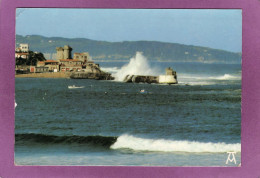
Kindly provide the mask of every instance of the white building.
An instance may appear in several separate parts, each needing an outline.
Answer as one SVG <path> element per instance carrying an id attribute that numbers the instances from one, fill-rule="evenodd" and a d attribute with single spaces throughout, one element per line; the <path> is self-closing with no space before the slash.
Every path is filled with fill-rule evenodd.
<path id="1" fill-rule="evenodd" d="M 20 43 L 18 48 L 16 48 L 16 52 L 20 52 L 27 53 L 29 52 L 29 44 L 21 43 L 21 45 Z"/>

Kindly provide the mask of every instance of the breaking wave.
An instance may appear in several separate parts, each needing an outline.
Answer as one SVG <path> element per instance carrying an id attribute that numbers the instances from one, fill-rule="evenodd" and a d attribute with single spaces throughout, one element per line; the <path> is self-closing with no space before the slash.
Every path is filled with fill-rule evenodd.
<path id="1" fill-rule="evenodd" d="M 44 144 L 53 145 L 61 144 L 70 145 L 77 144 L 84 145 L 88 145 L 94 148 L 98 147 L 102 147 L 106 149 L 115 149 L 113 150 L 122 149 L 129 149 L 134 151 L 169 152 L 179 152 L 202 153 L 217 153 L 226 152 L 230 151 L 241 152 L 241 144 L 239 143 L 234 144 L 220 143 L 213 143 L 209 142 L 207 143 L 192 141 L 180 141 L 161 139 L 153 139 L 141 138 L 130 135 L 125 134 L 118 137 L 106 136 L 78 136 L 74 135 L 70 136 L 60 136 L 40 134 L 28 133 L 30 134 L 15 134 L 15 144 L 20 145 L 24 145 L 24 143 L 36 144 L 40 144 L 40 145 Z"/>
<path id="2" fill-rule="evenodd" d="M 113 76 L 114 76 L 116 81 L 123 81 L 126 75 L 158 75 L 159 69 L 151 67 L 147 59 L 142 53 L 143 52 L 136 52 L 136 55 L 132 58 L 130 59 L 129 63 L 120 68 Z"/>
<path id="3" fill-rule="evenodd" d="M 200 85 L 212 85 L 216 84 L 220 82 L 226 82 L 224 83 L 233 82 L 239 82 L 240 79 L 241 81 L 241 75 L 234 75 L 228 74 L 212 76 L 208 75 L 190 74 L 180 73 L 179 72 L 178 77 L 179 84 Z"/>
<path id="4" fill-rule="evenodd" d="M 15 134 L 15 138 L 16 144 L 24 144 L 24 142 L 28 142 L 34 144 L 40 143 L 41 145 L 42 143 L 49 144 L 86 144 L 90 145 L 89 144 L 96 146 L 108 147 L 112 145 L 116 141 L 117 137 L 105 136 L 79 136 L 75 135 L 69 136 L 60 136 L 52 135 L 38 134 L 30 133 L 28 134 Z"/>
<path id="5" fill-rule="evenodd" d="M 129 149 L 137 151 L 148 151 L 169 152 L 184 152 L 205 153 L 215 153 L 232 151 L 239 152 L 241 151 L 241 144 L 239 143 L 234 144 L 218 143 L 213 143 L 209 142 L 207 143 L 191 141 L 179 141 L 160 139 L 150 139 L 140 138 L 129 135 L 123 135 L 119 137 L 118 137 L 116 142 L 109 148 L 114 149 Z"/>
<path id="6" fill-rule="evenodd" d="M 126 65 L 121 68 L 117 67 L 112 67 L 102 68 L 102 70 L 111 73 L 116 79 L 116 81 L 123 81 L 123 80 L 125 76 L 130 74 L 134 75 L 159 75 L 160 73 L 158 68 L 151 68 L 147 62 L 147 65 L 142 65 L 144 66 L 138 65 L 136 67 L 137 60 L 133 57 L 130 62 Z M 200 85 L 213 85 L 217 83 L 222 81 L 225 82 L 233 81 L 237 81 L 241 80 L 241 75 L 234 75 L 228 74 L 213 76 L 194 74 L 192 74 L 178 73 L 178 80 L 179 84 Z M 138 63 L 143 63 L 141 59 Z M 140 69 L 143 67 L 145 69 Z"/>
<path id="7" fill-rule="evenodd" d="M 222 80 L 240 80 L 241 78 L 241 76 L 236 76 L 228 74 L 224 74 L 223 76 L 214 77 L 210 77 L 211 79 Z"/>
<path id="8" fill-rule="evenodd" d="M 185 79 L 200 80 L 241 80 L 241 76 L 240 75 L 238 76 L 236 75 L 226 74 L 218 76 L 211 76 L 203 75 L 199 75 L 193 74 L 195 75 L 189 74 L 179 74 L 179 78 Z"/>

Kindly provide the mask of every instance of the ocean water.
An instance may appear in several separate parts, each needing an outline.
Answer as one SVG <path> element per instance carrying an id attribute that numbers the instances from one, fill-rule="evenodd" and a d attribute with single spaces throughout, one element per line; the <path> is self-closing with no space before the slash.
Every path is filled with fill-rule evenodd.
<path id="1" fill-rule="evenodd" d="M 17 105 L 15 112 L 15 164 L 20 165 L 85 165 L 140 166 L 237 166 L 241 161 L 241 64 L 213 64 L 152 62 L 147 66 L 153 74 L 164 74 L 165 67 L 171 67 L 177 71 L 179 84 L 175 85 L 168 85 L 125 83 L 118 81 L 105 81 L 74 79 L 15 78 L 15 97 Z M 118 62 L 116 63 L 99 63 L 102 69 L 111 73 L 115 76 L 122 75 L 121 69 L 133 71 L 128 63 Z M 226 163 L 229 151 L 234 151 L 236 162 Z M 85 88 L 68 89 L 68 85 L 82 86 Z M 144 94 L 139 93 L 141 89 L 147 90 Z"/>

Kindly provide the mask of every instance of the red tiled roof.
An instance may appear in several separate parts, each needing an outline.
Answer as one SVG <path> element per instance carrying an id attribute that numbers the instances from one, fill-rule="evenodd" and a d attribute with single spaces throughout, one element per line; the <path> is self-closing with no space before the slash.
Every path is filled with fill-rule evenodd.
<path id="1" fill-rule="evenodd" d="M 53 62 L 58 63 L 60 61 L 52 60 L 47 60 L 43 62 Z"/>
<path id="2" fill-rule="evenodd" d="M 15 54 L 19 55 L 29 55 L 29 53 L 22 53 L 21 54 L 20 52 Z"/>

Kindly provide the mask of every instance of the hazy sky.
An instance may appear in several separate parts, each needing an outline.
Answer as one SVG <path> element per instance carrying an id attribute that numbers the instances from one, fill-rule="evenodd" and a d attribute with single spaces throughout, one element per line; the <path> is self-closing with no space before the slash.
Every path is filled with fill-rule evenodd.
<path id="1" fill-rule="evenodd" d="M 42 35 L 48 37 L 84 38 L 113 42 L 126 41 L 137 41 L 142 40 L 168 42 L 185 44 L 190 45 L 195 45 L 237 52 L 241 52 L 242 48 L 242 10 L 199 10 L 155 9 L 78 9 L 32 8 L 19 8 L 16 12 L 16 33 L 20 35 Z"/>

